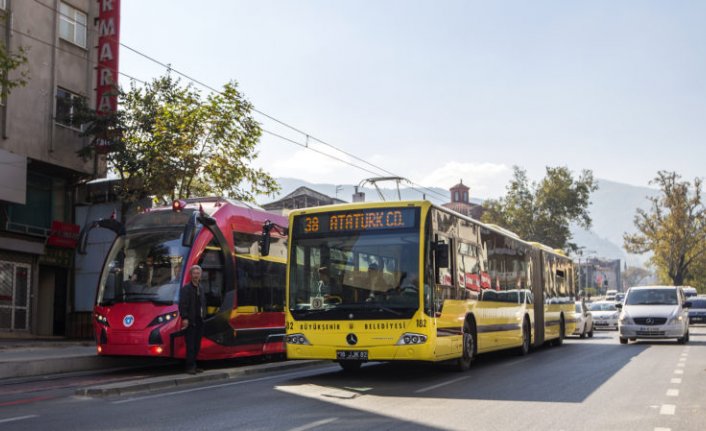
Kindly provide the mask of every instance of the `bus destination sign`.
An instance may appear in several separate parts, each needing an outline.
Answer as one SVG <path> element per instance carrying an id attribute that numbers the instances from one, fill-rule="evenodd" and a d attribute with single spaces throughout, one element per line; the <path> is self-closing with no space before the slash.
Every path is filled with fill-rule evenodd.
<path id="1" fill-rule="evenodd" d="M 381 208 L 379 209 L 368 209 L 353 211 L 334 212 L 299 216 L 295 218 L 294 224 L 295 232 L 300 234 L 349 233 L 412 228 L 418 226 L 418 216 L 419 212 L 417 208 Z"/>

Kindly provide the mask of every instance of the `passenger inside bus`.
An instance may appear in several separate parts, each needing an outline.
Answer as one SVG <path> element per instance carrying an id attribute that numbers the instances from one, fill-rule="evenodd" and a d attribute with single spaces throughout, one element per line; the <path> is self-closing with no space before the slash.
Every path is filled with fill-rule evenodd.
<path id="1" fill-rule="evenodd" d="M 377 263 L 373 262 L 368 267 L 368 273 L 367 271 L 368 278 L 367 287 L 370 291 L 368 302 L 378 300 L 391 288 L 386 282 L 383 275 L 383 271 L 379 267 Z"/>
<path id="2" fill-rule="evenodd" d="M 335 278 L 331 276 L 329 268 L 324 266 L 319 268 L 318 273 L 319 276 L 318 295 L 323 297 L 325 303 L 340 303 L 343 301 L 342 296 L 341 286 Z"/>

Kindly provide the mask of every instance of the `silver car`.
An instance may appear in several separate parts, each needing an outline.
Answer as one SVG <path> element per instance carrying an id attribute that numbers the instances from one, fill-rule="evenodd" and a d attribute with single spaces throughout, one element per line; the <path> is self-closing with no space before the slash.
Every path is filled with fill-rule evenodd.
<path id="1" fill-rule="evenodd" d="M 618 319 L 620 312 L 616 306 L 616 302 L 613 300 L 608 301 L 598 301 L 590 304 L 589 308 L 593 316 L 593 324 L 596 329 L 605 329 L 618 330 Z"/>
<path id="2" fill-rule="evenodd" d="M 623 304 L 616 304 L 622 309 L 619 319 L 619 338 L 621 344 L 627 344 L 629 339 L 633 341 L 639 338 L 652 339 L 659 339 L 676 338 L 681 345 L 689 341 L 689 322 L 688 309 L 691 304 L 685 300 L 683 290 L 676 286 L 641 286 L 629 288 Z"/>

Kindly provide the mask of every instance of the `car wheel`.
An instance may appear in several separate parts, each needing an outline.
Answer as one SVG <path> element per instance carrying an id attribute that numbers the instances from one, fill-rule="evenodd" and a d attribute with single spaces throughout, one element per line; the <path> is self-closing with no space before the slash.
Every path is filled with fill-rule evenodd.
<path id="1" fill-rule="evenodd" d="M 591 338 L 593 338 L 594 333 L 594 329 L 592 325 L 591 326 L 591 327 L 588 333 L 588 337 Z"/>
<path id="2" fill-rule="evenodd" d="M 628 339 L 623 337 L 621 337 L 619 338 L 620 344 L 628 344 Z"/>
<path id="3" fill-rule="evenodd" d="M 587 332 L 586 330 L 586 326 L 584 325 L 580 334 L 580 338 L 582 339 L 586 337 Z"/>
<path id="4" fill-rule="evenodd" d="M 559 337 L 553 340 L 552 341 L 553 346 L 562 346 L 564 340 L 565 334 L 565 323 L 563 315 L 562 315 L 560 319 L 559 332 Z"/>
<path id="5" fill-rule="evenodd" d="M 677 339 L 677 342 L 680 344 L 686 344 L 689 340 L 689 333 L 688 330 L 684 336 Z"/>

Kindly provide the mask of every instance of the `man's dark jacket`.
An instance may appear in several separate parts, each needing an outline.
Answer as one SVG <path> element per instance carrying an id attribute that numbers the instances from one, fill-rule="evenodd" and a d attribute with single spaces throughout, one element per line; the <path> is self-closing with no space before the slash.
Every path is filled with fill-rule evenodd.
<path id="1" fill-rule="evenodd" d="M 206 301 L 203 285 L 198 288 L 200 295 L 197 295 L 197 288 L 190 282 L 180 288 L 179 307 L 179 312 L 183 320 L 188 318 L 189 326 L 193 326 L 202 322 L 202 316 L 206 316 Z M 199 313 L 198 305 L 200 305 L 203 311 L 203 314 Z"/>

